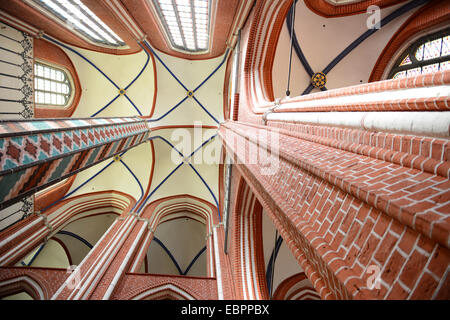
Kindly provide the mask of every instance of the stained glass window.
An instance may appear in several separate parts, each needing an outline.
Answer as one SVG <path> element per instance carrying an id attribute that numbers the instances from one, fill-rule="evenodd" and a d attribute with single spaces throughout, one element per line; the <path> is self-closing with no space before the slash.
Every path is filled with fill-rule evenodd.
<path id="1" fill-rule="evenodd" d="M 420 74 L 436 72 L 442 70 L 450 70 L 450 28 L 419 39 L 404 52 L 397 61 L 394 68 L 391 70 L 389 78 L 393 78 L 394 79 L 415 76 Z"/>
<path id="2" fill-rule="evenodd" d="M 409 55 L 407 55 L 400 64 L 400 66 L 407 65 L 412 63 L 410 58 Z"/>
<path id="3" fill-rule="evenodd" d="M 36 61 L 34 66 L 35 96 L 35 103 L 43 105 L 66 106 L 69 102 L 72 91 L 71 85 L 67 73 L 63 70 L 52 66 L 37 62 Z"/>
<path id="4" fill-rule="evenodd" d="M 199 52 L 207 50 L 209 45 L 209 37 L 210 11 L 209 0 L 155 0 L 153 3 L 159 13 L 163 25 L 167 33 L 173 47 L 186 51 Z"/>

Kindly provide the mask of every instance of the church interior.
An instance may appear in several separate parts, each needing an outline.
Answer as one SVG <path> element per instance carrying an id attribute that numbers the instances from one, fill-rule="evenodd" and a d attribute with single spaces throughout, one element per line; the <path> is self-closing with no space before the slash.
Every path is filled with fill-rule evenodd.
<path id="1" fill-rule="evenodd" d="M 0 300 L 449 300 L 450 292 L 450 2 L 445 0 L 0 0 Z"/>

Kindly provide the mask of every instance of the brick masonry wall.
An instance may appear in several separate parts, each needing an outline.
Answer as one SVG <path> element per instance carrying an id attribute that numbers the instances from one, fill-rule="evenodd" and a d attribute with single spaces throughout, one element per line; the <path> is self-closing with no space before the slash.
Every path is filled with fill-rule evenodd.
<path id="1" fill-rule="evenodd" d="M 285 240 L 322 298 L 396 299 L 411 298 L 449 298 L 448 269 L 450 258 L 448 247 L 449 232 L 448 213 L 450 195 L 448 178 L 392 162 L 358 154 L 338 148 L 339 140 L 335 136 L 334 147 L 294 137 L 297 132 L 290 126 L 290 136 L 284 131 L 279 132 L 280 144 L 275 146 L 280 154 L 279 170 L 274 175 L 262 175 L 259 164 L 240 164 L 236 166 L 267 210 Z M 220 133 L 235 161 L 245 158 L 251 148 L 252 140 L 272 130 L 263 127 L 228 122 L 220 128 Z M 371 265 L 381 272 L 381 289 L 370 290 L 366 287 L 371 275 Z M 333 128 L 326 128 L 321 133 L 333 132 Z M 262 144 L 271 144 L 268 137 Z M 303 131 L 301 125 L 297 131 Z M 313 138 L 321 139 L 320 135 Z"/>
<path id="2" fill-rule="evenodd" d="M 117 300 L 128 300 L 133 298 L 152 289 L 156 291 L 162 287 L 169 284 L 175 286 L 196 299 L 203 300 L 217 299 L 217 287 L 215 278 L 203 278 L 199 277 L 177 276 L 138 274 L 127 273 L 124 277 L 117 289 L 112 299 Z"/>
<path id="3" fill-rule="evenodd" d="M 422 136 L 404 135 L 338 127 L 265 120 L 264 113 L 275 104 L 270 98 L 271 78 L 264 75 L 273 58 L 272 50 L 260 51 L 274 42 L 285 17 L 283 7 L 288 2 L 259 0 L 242 31 L 242 68 L 238 117 L 220 126 L 220 135 L 229 154 L 234 160 L 233 184 L 242 176 L 266 211 L 322 299 L 446 299 L 450 298 L 449 267 L 450 206 L 449 157 L 448 138 L 435 139 Z M 425 111 L 448 111 L 448 96 L 413 99 L 406 96 L 395 100 L 386 100 L 382 94 L 387 91 L 448 85 L 450 80 L 450 71 L 400 79 L 381 81 L 280 100 L 281 107 L 271 112 Z M 252 163 L 248 161 L 255 152 L 267 157 L 266 147 L 272 148 L 279 156 L 278 168 L 272 175 L 263 174 L 261 163 Z M 334 105 L 320 104 L 325 99 L 339 97 L 343 99 L 365 93 L 380 94 L 373 102 L 364 104 L 349 98 L 349 104 Z M 376 275 L 380 276 L 375 288 L 370 287 Z M 278 10 L 277 14 L 267 15 L 270 10 Z M 240 266 L 233 262 L 233 272 Z"/>
<path id="4" fill-rule="evenodd" d="M 232 273 L 235 286 L 236 294 L 237 299 L 268 299 L 268 289 L 267 289 L 262 237 L 262 209 L 261 205 L 243 178 L 239 174 L 235 174 L 231 190 L 233 206 L 230 209 L 230 220 L 229 224 L 232 243 L 230 247 L 228 256 L 232 262 Z"/>
<path id="5" fill-rule="evenodd" d="M 0 267 L 0 297 L 4 297 L 21 291 L 25 291 L 31 295 L 35 299 L 39 299 L 39 295 L 35 288 L 20 279 L 25 277 L 35 282 L 41 291 L 45 300 L 50 299 L 56 291 L 68 277 L 70 273 L 64 269 L 55 269 L 32 267 L 34 268 L 20 267 Z"/>
<path id="6" fill-rule="evenodd" d="M 292 275 L 281 283 L 280 283 L 273 295 L 273 300 L 316 300 L 320 299 L 320 298 L 312 286 L 309 280 L 303 272 Z"/>

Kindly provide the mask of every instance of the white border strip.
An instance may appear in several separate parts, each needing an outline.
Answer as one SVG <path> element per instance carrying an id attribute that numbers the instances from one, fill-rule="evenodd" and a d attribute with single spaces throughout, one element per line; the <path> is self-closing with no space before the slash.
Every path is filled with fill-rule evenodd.
<path id="1" fill-rule="evenodd" d="M 316 125 L 333 126 L 376 131 L 429 136 L 434 137 L 448 138 L 450 135 L 449 131 L 450 125 L 450 112 L 446 111 L 407 112 L 402 112 L 295 112 L 271 113 L 267 115 L 267 120 L 292 122 Z"/>

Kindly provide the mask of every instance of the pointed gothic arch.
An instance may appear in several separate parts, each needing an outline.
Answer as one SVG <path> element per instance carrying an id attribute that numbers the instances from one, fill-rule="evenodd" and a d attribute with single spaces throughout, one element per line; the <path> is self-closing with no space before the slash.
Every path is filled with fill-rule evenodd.
<path id="1" fill-rule="evenodd" d="M 262 207 L 258 200 L 244 179 L 241 177 L 237 190 L 232 224 L 233 236 L 237 241 L 232 251 L 235 278 L 240 279 L 236 286 L 238 296 L 244 299 L 268 299 L 268 291 L 265 279 L 264 257 L 262 243 Z"/>
<path id="2" fill-rule="evenodd" d="M 163 299 L 184 300 L 197 300 L 190 293 L 183 289 L 178 286 L 171 284 L 166 284 L 145 291 L 133 297 L 132 300 L 159 300 Z"/>
<path id="3" fill-rule="evenodd" d="M 44 300 L 48 299 L 48 295 L 46 290 L 42 288 L 38 281 L 37 281 L 32 277 L 28 275 L 23 275 L 18 277 L 5 280 L 0 282 L 0 298 L 8 296 L 22 292 L 26 292 L 28 294 L 35 300 Z"/>

